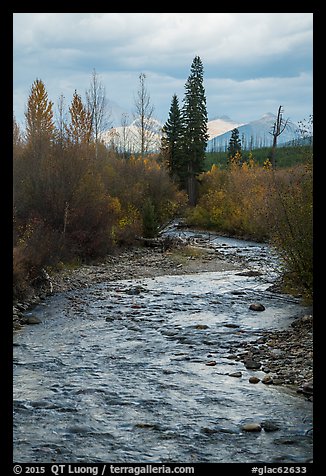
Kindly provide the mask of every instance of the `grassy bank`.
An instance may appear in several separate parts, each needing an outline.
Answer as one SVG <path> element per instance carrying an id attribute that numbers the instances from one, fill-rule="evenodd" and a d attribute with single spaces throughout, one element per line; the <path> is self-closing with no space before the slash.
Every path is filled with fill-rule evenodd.
<path id="1" fill-rule="evenodd" d="M 291 146 L 279 147 L 277 150 L 277 166 L 282 168 L 285 167 L 290 167 L 306 163 L 312 155 L 312 145 L 304 145 L 302 146 Z M 227 152 L 221 152 L 210 152 L 206 153 L 205 166 L 205 171 L 209 171 L 214 164 L 219 166 L 221 168 L 226 168 L 228 165 L 228 156 Z M 255 161 L 259 165 L 263 166 L 269 156 L 271 151 L 270 146 L 256 149 L 244 151 L 242 153 L 245 161 L 249 159 L 249 154 Z"/>

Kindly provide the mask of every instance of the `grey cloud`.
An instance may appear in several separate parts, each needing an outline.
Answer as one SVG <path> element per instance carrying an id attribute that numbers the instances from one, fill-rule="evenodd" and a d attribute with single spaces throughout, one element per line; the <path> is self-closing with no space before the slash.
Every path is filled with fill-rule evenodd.
<path id="1" fill-rule="evenodd" d="M 183 95 L 183 86 L 187 78 L 192 60 L 197 53 L 203 60 L 208 107 L 212 114 L 231 114 L 237 100 L 245 105 L 251 97 L 256 107 L 277 101 L 282 91 L 282 97 L 307 103 L 311 100 L 312 42 L 312 14 L 306 13 L 85 13 L 22 13 L 14 15 L 14 98 L 15 112 L 22 111 L 21 98 L 25 89 L 27 98 L 30 86 L 37 76 L 44 80 L 53 101 L 63 92 L 68 98 L 75 88 L 82 94 L 88 86 L 93 67 L 101 75 L 109 98 L 126 107 L 132 108 L 133 93 L 137 88 L 139 72 L 147 72 L 148 84 L 157 114 L 165 121 L 173 92 Z M 303 91 L 307 98 L 303 101 Z M 69 92 L 71 84 L 74 88 Z M 304 84 L 304 77 L 308 78 Z"/>

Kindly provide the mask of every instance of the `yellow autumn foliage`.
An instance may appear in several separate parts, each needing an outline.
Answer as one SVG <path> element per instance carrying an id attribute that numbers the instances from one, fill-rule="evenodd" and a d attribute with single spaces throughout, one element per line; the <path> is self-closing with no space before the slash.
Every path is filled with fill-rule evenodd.
<path id="1" fill-rule="evenodd" d="M 258 241 L 271 241 L 279 250 L 284 259 L 287 271 L 292 277 L 292 283 L 296 279 L 305 289 L 304 293 L 309 294 L 312 288 L 312 244 L 313 240 L 312 213 L 313 208 L 312 177 L 312 164 L 300 165 L 289 168 L 273 170 L 268 159 L 262 166 L 255 162 L 252 155 L 247 162 L 241 164 L 234 159 L 226 170 L 213 165 L 209 171 L 200 175 L 201 192 L 197 206 L 188 210 L 187 219 L 189 224 L 212 229 L 225 233 L 251 238 Z"/>

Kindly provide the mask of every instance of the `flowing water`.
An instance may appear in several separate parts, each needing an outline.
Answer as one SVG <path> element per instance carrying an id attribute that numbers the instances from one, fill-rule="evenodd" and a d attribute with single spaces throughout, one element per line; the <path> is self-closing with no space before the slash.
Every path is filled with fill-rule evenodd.
<path id="1" fill-rule="evenodd" d="M 305 313 L 297 301 L 268 290 L 275 275 L 275 258 L 265 245 L 218 237 L 191 236 L 230 256 L 235 253 L 264 270 L 263 276 L 242 276 L 238 270 L 107 282 L 84 289 L 57 294 L 48 298 L 33 310 L 33 314 L 41 319 L 41 324 L 27 327 L 14 335 L 14 461 L 21 462 L 93 463 L 98 462 L 184 462 L 288 462 L 303 463 L 312 460 L 312 404 L 291 390 L 279 386 L 253 385 L 247 381 L 250 376 L 264 374 L 259 371 L 247 370 L 242 363 L 229 358 L 242 342 L 257 339 L 263 330 L 286 328 L 296 315 Z M 271 421 L 279 427 L 278 431 L 250 433 L 242 430 L 243 423 Z M 265 312 L 252 312 L 247 307 L 253 302 L 264 302 Z M 228 374 L 242 371 L 242 377 L 236 378 Z"/>

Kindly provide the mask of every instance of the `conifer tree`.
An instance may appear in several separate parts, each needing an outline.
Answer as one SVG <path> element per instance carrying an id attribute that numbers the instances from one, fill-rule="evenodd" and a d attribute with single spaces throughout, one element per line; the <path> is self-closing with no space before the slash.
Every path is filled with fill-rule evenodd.
<path id="1" fill-rule="evenodd" d="M 203 170 L 203 166 L 208 138 L 206 101 L 205 90 L 203 84 L 203 65 L 199 56 L 195 56 L 191 66 L 191 71 L 185 86 L 185 90 L 184 104 L 182 112 L 184 127 L 184 159 L 186 168 L 185 173 L 186 173 L 187 191 L 190 205 L 195 205 L 197 201 L 197 177 Z"/>
<path id="2" fill-rule="evenodd" d="M 239 130 L 236 128 L 232 130 L 230 139 L 228 147 L 228 159 L 234 158 L 238 152 L 238 157 L 241 156 L 241 141 L 239 137 Z"/>
<path id="3" fill-rule="evenodd" d="M 172 98 L 168 119 L 162 128 L 163 136 L 161 142 L 161 151 L 164 158 L 170 174 L 170 176 L 184 188 L 185 184 L 185 176 L 183 158 L 183 126 L 180 108 L 178 98 L 175 93 Z"/>

